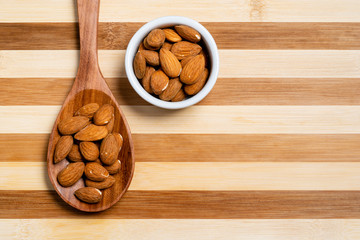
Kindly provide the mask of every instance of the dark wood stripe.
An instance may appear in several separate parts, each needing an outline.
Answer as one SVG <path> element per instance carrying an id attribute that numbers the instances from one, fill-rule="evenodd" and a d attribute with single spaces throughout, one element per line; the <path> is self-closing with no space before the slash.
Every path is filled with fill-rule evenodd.
<path id="1" fill-rule="evenodd" d="M 220 78 L 210 93 L 204 100 L 199 103 L 201 105 L 360 105 L 360 78 Z M 62 105 L 63 102 L 73 82 L 73 79 L 65 78 L 0 78 L 0 101 L 2 105 Z M 120 105 L 148 105 L 133 89 L 126 78 L 110 78 L 106 80 Z"/>
<path id="2" fill-rule="evenodd" d="M 287 22 L 266 23 L 258 22 L 251 23 L 237 22 L 227 22 L 223 23 L 202 23 L 208 29 L 215 39 L 220 49 L 360 49 L 360 23 L 338 23 L 334 22 L 328 23 L 294 22 L 287 23 Z M 0 50 L 14 50 L 77 49 L 79 48 L 77 23 L 0 23 Z M 125 49 L 129 41 L 133 35 L 144 23 L 119 23 L 105 22 L 99 24 L 99 30 L 98 34 L 99 44 L 99 49 Z"/>
<path id="3" fill-rule="evenodd" d="M 233 134 L 230 135 L 222 134 L 134 134 L 133 137 L 135 149 L 135 158 L 137 162 L 360 162 L 360 134 L 353 134 L 316 135 L 306 134 Z M 45 161 L 48 139 L 48 134 L 0 134 L 0 162 L 38 162 Z"/>
<path id="4" fill-rule="evenodd" d="M 193 218 L 206 219 L 303 219 L 338 218 L 350 219 L 355 218 L 360 218 L 360 192 L 346 191 L 224 191 L 129 191 L 121 201 L 105 212 L 91 214 L 80 212 L 72 208 L 60 199 L 54 191 L 0 191 L 0 218 L 69 218 L 126 219 L 174 218 L 181 219 L 188 219 Z"/>

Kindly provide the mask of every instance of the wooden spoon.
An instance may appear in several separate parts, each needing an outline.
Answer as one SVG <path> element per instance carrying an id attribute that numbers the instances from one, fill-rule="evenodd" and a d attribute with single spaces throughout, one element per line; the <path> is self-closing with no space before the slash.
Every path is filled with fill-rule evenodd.
<path id="1" fill-rule="evenodd" d="M 77 0 L 78 9 L 80 40 L 80 60 L 77 75 L 71 90 L 66 99 L 55 122 L 49 141 L 47 157 L 48 175 L 55 189 L 61 198 L 70 205 L 80 210 L 90 212 L 97 212 L 107 209 L 119 201 L 128 188 L 132 179 L 135 166 L 133 152 L 133 145 L 130 130 L 124 115 L 121 110 L 109 88 L 101 72 L 98 64 L 97 45 L 97 30 L 99 11 L 99 0 Z M 114 132 L 120 133 L 123 137 L 123 145 L 118 157 L 121 161 L 121 169 L 118 173 L 114 175 L 116 181 L 112 187 L 102 191 L 104 196 L 99 203 L 93 204 L 82 202 L 75 197 L 74 192 L 85 185 L 82 178 L 77 183 L 70 187 L 65 188 L 60 185 L 57 180 L 57 174 L 69 163 L 66 159 L 56 164 L 53 162 L 54 148 L 60 136 L 57 128 L 60 121 L 71 116 L 81 107 L 86 104 L 97 102 L 100 106 L 104 104 L 111 104 L 115 109 L 114 118 L 115 116 Z"/>

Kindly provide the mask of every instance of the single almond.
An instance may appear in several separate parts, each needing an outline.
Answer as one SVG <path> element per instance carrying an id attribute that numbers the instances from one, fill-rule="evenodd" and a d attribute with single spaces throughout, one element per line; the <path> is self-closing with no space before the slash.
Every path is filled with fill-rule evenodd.
<path id="1" fill-rule="evenodd" d="M 143 41 L 143 45 L 145 49 L 150 50 L 157 50 L 160 48 L 158 47 L 154 47 L 150 46 L 147 42 L 147 38 L 146 37 Z"/>
<path id="2" fill-rule="evenodd" d="M 163 32 L 164 30 L 166 40 L 167 40 L 171 42 L 178 42 L 182 40 L 182 38 L 172 29 L 163 29 Z"/>
<path id="3" fill-rule="evenodd" d="M 114 108 L 112 105 L 108 104 L 103 104 L 99 109 L 94 115 L 93 120 L 96 125 L 104 125 L 108 123 L 114 116 Z"/>
<path id="4" fill-rule="evenodd" d="M 151 76 L 150 85 L 153 92 L 157 95 L 161 94 L 167 87 L 168 86 L 169 80 L 168 76 L 161 70 L 156 70 Z"/>
<path id="5" fill-rule="evenodd" d="M 175 29 L 178 34 L 185 39 L 191 42 L 197 43 L 198 42 L 201 40 L 201 36 L 199 33 L 199 32 L 192 28 L 184 25 L 177 25 L 179 26 L 175 26 Z"/>
<path id="6" fill-rule="evenodd" d="M 96 145 L 95 143 L 91 142 L 81 142 L 80 145 L 80 151 L 82 155 L 86 160 L 91 161 L 95 161 L 99 156 L 99 149 Z"/>
<path id="7" fill-rule="evenodd" d="M 174 44 L 173 45 L 171 49 L 171 52 L 179 59 L 177 60 L 181 60 L 189 56 L 199 54 L 202 49 L 200 45 L 186 41 L 181 41 Z"/>
<path id="8" fill-rule="evenodd" d="M 167 88 L 159 95 L 159 97 L 161 100 L 168 101 L 174 98 L 176 95 L 180 90 L 182 86 L 182 84 L 179 79 L 180 78 L 169 79 L 169 84 Z"/>
<path id="9" fill-rule="evenodd" d="M 119 172 L 120 168 L 121 168 L 121 164 L 120 160 L 115 161 L 112 165 L 106 166 L 108 165 L 104 165 L 104 167 L 109 173 L 110 174 L 117 174 L 115 173 Z"/>
<path id="10" fill-rule="evenodd" d="M 152 47 L 159 48 L 162 46 L 165 40 L 165 33 L 160 29 L 154 29 L 147 35 L 146 40 L 147 38 L 147 44 Z"/>
<path id="11" fill-rule="evenodd" d="M 121 150 L 123 143 L 123 138 L 121 134 L 119 133 L 113 133 L 113 135 L 115 138 L 117 142 L 119 151 Z"/>
<path id="12" fill-rule="evenodd" d="M 195 83 L 190 85 L 186 85 L 184 88 L 185 93 L 189 95 L 194 95 L 198 93 L 204 86 L 208 78 L 209 73 L 207 68 L 205 68 L 205 69 L 202 74 L 201 74 L 199 78 Z"/>
<path id="13" fill-rule="evenodd" d="M 74 194 L 78 199 L 84 202 L 92 204 L 100 202 L 102 198 L 102 193 L 99 189 L 92 187 L 84 187 L 76 190 Z"/>
<path id="14" fill-rule="evenodd" d="M 167 42 L 165 42 L 162 47 L 162 49 L 165 49 L 170 51 L 172 47 L 172 44 Z"/>
<path id="15" fill-rule="evenodd" d="M 158 66 L 160 64 L 159 61 L 159 56 L 158 52 L 149 50 L 142 50 L 141 53 L 144 57 L 147 63 L 152 66 Z"/>
<path id="16" fill-rule="evenodd" d="M 164 49 L 161 49 L 160 52 L 160 61 L 162 69 L 165 73 L 168 76 L 173 78 L 179 76 L 182 68 L 180 63 L 173 53 L 168 50 Z"/>
<path id="17" fill-rule="evenodd" d="M 95 113 L 99 108 L 99 105 L 96 103 L 90 103 L 85 105 L 79 109 L 78 110 L 75 114 L 75 116 L 84 116 L 90 118 L 92 118 Z"/>
<path id="18" fill-rule="evenodd" d="M 115 122 L 114 117 L 112 117 L 108 124 L 106 126 L 108 130 L 109 134 L 110 133 L 113 131 L 114 125 Z"/>
<path id="19" fill-rule="evenodd" d="M 66 166 L 58 175 L 57 178 L 60 185 L 64 187 L 69 187 L 73 185 L 80 179 L 83 174 L 85 166 L 86 165 L 82 162 L 74 162 L 76 163 L 71 163 Z"/>
<path id="20" fill-rule="evenodd" d="M 141 53 L 140 51 L 138 52 L 137 52 L 134 59 L 134 63 L 133 66 L 135 74 L 138 79 L 142 79 L 145 73 L 146 65 L 146 61 L 144 57 Z"/>
<path id="21" fill-rule="evenodd" d="M 82 156 L 79 149 L 79 145 L 75 144 L 73 144 L 73 145 L 70 152 L 69 153 L 67 157 L 70 161 L 74 162 L 78 162 L 82 161 Z"/>
<path id="22" fill-rule="evenodd" d="M 70 135 L 76 133 L 85 127 L 90 123 L 89 118 L 84 116 L 76 116 L 74 117 L 70 117 L 63 120 L 59 122 L 58 127 L 59 132 L 63 135 Z"/>
<path id="23" fill-rule="evenodd" d="M 146 48 L 145 49 L 144 44 L 142 41 L 139 46 L 138 51 L 145 50 Z"/>
<path id="24" fill-rule="evenodd" d="M 58 141 L 55 147 L 54 158 L 54 163 L 57 163 L 61 161 L 66 158 L 66 157 L 70 152 L 72 148 L 73 144 L 73 137 L 71 136 L 62 136 Z"/>
<path id="25" fill-rule="evenodd" d="M 106 137 L 108 133 L 107 127 L 105 126 L 99 126 L 92 124 L 90 124 L 83 129 L 77 133 L 75 134 L 74 138 L 80 141 L 97 141 L 102 139 Z"/>
<path id="26" fill-rule="evenodd" d="M 205 60 L 203 55 L 197 55 L 186 64 L 183 69 L 180 75 L 180 79 L 183 83 L 188 84 L 193 84 L 198 80 L 200 75 L 203 73 L 205 66 Z"/>
<path id="27" fill-rule="evenodd" d="M 147 92 L 151 94 L 153 93 L 153 92 L 150 85 L 151 76 L 155 71 L 156 70 L 152 67 L 146 67 L 145 75 L 144 76 L 141 82 L 142 82 L 142 85 Z"/>
<path id="28" fill-rule="evenodd" d="M 105 180 L 100 182 L 94 181 L 87 179 L 85 181 L 85 185 L 88 187 L 93 187 L 101 190 L 104 189 L 111 187 L 115 182 L 115 178 L 112 176 L 110 176 L 105 179 Z"/>
<path id="29" fill-rule="evenodd" d="M 184 67 L 189 61 L 195 57 L 195 55 L 191 55 L 189 56 L 188 56 L 185 58 L 181 60 L 181 65 L 183 69 Z"/>
<path id="30" fill-rule="evenodd" d="M 117 159 L 119 152 L 118 143 L 116 139 L 113 134 L 108 134 L 106 138 L 104 138 L 101 144 L 100 149 L 100 158 L 102 162 L 103 163 L 107 165 L 112 165 Z"/>
<path id="31" fill-rule="evenodd" d="M 108 176 L 109 178 L 109 174 L 108 172 L 102 165 L 95 162 L 90 162 L 86 164 L 84 172 L 85 176 L 89 179 L 93 181 L 104 181 Z"/>
<path id="32" fill-rule="evenodd" d="M 174 102 L 176 102 L 184 100 L 186 97 L 185 93 L 184 92 L 182 88 L 175 96 L 171 101 Z"/>

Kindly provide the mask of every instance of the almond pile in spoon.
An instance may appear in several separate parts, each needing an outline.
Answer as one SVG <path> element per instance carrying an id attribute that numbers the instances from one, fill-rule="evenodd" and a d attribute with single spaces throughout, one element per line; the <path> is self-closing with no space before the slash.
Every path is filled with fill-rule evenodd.
<path id="1" fill-rule="evenodd" d="M 96 103 L 90 103 L 82 107 L 71 117 L 63 119 L 58 125 L 58 132 L 62 135 L 56 143 L 54 155 L 54 164 L 58 163 L 66 159 L 71 162 L 65 168 L 58 173 L 57 178 L 60 185 L 64 187 L 68 187 L 72 186 L 84 176 L 85 183 L 86 187 L 77 189 L 74 193 L 76 197 L 82 201 L 89 203 L 96 203 L 102 200 L 102 190 L 111 187 L 115 182 L 115 178 L 111 175 L 118 173 L 121 167 L 121 163 L 118 159 L 118 155 L 121 149 L 123 141 L 121 134 L 113 132 L 115 119 L 113 106 L 109 104 L 102 105 L 101 107 Z"/>
<path id="2" fill-rule="evenodd" d="M 208 64 L 209 60 L 204 47 L 201 43 L 201 35 L 193 28 L 183 25 L 178 25 L 173 28 L 157 29 L 152 30 L 145 38 L 139 47 L 134 59 L 134 70 L 136 77 L 140 80 L 143 87 L 149 93 L 158 96 L 161 100 L 174 102 L 184 100 L 188 96 L 197 94 L 205 85 L 209 75 Z"/>

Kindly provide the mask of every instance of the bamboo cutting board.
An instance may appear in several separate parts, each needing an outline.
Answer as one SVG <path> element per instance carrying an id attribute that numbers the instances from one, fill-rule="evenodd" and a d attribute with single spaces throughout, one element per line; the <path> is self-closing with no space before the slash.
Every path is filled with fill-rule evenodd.
<path id="1" fill-rule="evenodd" d="M 134 179 L 123 199 L 106 212 L 89 214 L 76 211 L 61 200 L 50 185 L 46 172 L 46 148 L 51 127 L 75 77 L 78 64 L 79 44 L 74 1 L 68 0 L 0 0 L 0 235 L 0 239 L 76 239 L 89 237 L 113 239 L 258 239 L 360 239 L 360 6 L 356 0 L 297 0 L 172 1 L 169 5 L 160 0 L 101 1 L 99 33 L 99 60 L 102 71 L 128 120 L 133 134 L 136 164 Z M 147 104 L 132 90 L 125 76 L 124 55 L 127 43 L 138 28 L 148 21 L 164 15 L 181 15 L 200 21 L 214 37 L 219 47 L 220 63 L 219 79 L 211 93 L 199 105 L 179 111 L 162 110 Z"/>

